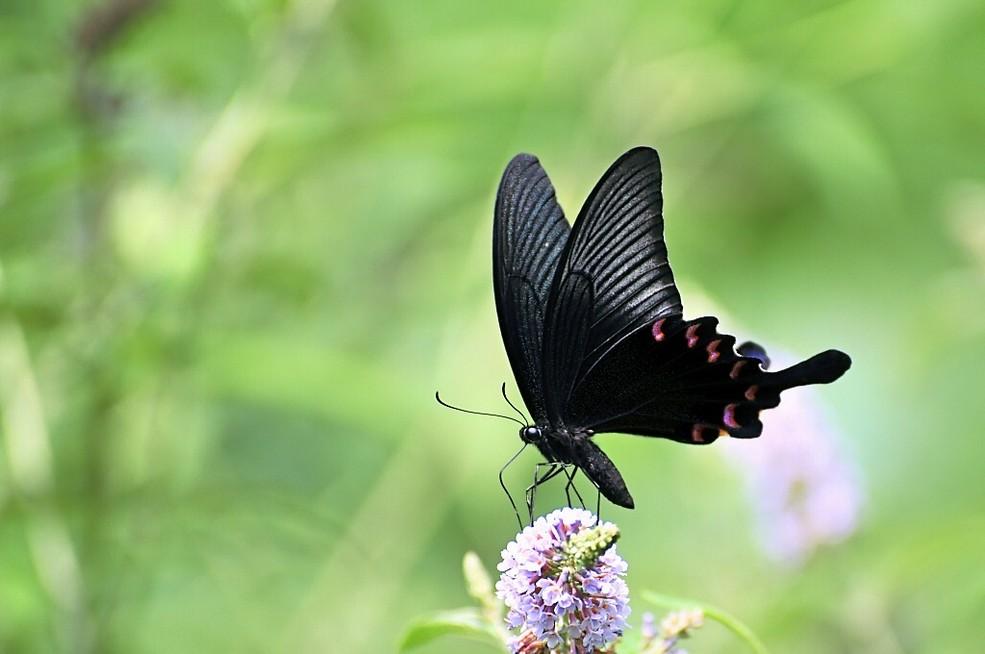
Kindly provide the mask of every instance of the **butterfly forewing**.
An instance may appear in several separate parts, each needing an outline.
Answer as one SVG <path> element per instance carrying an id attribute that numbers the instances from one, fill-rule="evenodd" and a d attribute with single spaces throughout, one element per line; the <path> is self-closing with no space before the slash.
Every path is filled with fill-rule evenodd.
<path id="1" fill-rule="evenodd" d="M 570 228 L 556 199 L 554 188 L 536 157 L 520 153 L 511 161 L 504 172 L 497 195 L 494 219 L 493 247 L 494 289 L 501 332 L 508 357 L 524 402 L 538 424 L 544 424 L 547 419 L 545 393 L 542 376 L 542 356 L 544 323 L 547 301 L 559 258 L 567 241 Z"/>
<path id="2" fill-rule="evenodd" d="M 681 300 L 673 279 L 664 242 L 660 160 L 652 148 L 636 148 L 621 156 L 603 176 L 588 198 L 575 224 L 554 278 L 546 313 L 543 372 L 548 413 L 552 422 L 566 425 L 565 407 L 580 379 L 604 358 L 609 350 L 638 329 L 664 316 L 682 313 Z"/>

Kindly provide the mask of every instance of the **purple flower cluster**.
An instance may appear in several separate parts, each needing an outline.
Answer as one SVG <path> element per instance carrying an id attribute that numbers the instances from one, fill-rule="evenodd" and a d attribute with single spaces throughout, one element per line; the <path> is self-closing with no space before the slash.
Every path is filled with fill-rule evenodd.
<path id="1" fill-rule="evenodd" d="M 855 468 L 839 447 L 837 435 L 824 418 L 818 394 L 810 387 L 785 395 L 779 407 L 761 414 L 764 427 L 760 442 L 727 442 L 724 449 L 745 478 L 748 494 L 753 503 L 762 532 L 762 542 L 767 554 L 773 558 L 789 564 L 800 564 L 822 545 L 838 543 L 850 536 L 857 528 L 862 502 L 862 493 Z"/>
<path id="2" fill-rule="evenodd" d="M 620 533 L 614 524 L 600 521 L 591 512 L 580 509 L 564 508 L 537 519 L 532 526 L 526 528 L 502 551 L 501 577 L 496 586 L 498 596 L 509 609 L 506 622 L 511 629 L 520 630 L 520 636 L 513 641 L 513 651 L 518 653 L 565 652 L 572 654 L 587 654 L 599 652 L 623 634 L 629 612 L 628 589 L 623 579 L 628 564 L 617 554 L 614 543 Z"/>

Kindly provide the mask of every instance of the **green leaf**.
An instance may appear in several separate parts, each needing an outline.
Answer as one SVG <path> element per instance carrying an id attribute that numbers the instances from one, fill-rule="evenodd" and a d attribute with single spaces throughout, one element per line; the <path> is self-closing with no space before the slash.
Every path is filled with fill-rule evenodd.
<path id="1" fill-rule="evenodd" d="M 480 640 L 496 646 L 501 644 L 497 634 L 483 619 L 478 609 L 470 608 L 463 608 L 455 610 L 440 612 L 428 617 L 419 619 L 408 628 L 401 641 L 398 651 L 405 652 L 445 636 L 456 636 Z"/>

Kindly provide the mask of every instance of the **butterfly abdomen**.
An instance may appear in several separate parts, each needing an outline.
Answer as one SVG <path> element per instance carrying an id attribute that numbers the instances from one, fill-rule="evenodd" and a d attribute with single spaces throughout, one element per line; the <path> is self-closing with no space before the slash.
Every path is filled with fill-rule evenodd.
<path id="1" fill-rule="evenodd" d="M 572 441 L 575 463 L 593 482 L 607 499 L 617 505 L 630 509 L 634 508 L 634 501 L 619 471 L 607 456 L 587 435 L 577 434 Z"/>

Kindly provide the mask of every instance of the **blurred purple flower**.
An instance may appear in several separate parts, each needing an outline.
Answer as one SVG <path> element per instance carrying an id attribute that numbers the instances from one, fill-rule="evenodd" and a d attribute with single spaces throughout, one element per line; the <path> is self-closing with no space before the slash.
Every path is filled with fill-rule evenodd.
<path id="1" fill-rule="evenodd" d="M 654 615 L 649 612 L 644 613 L 642 629 L 641 654 L 688 654 L 678 646 L 680 641 L 690 637 L 693 631 L 701 627 L 704 621 L 703 611 L 699 609 L 680 610 L 669 613 L 661 622 L 658 631 Z"/>
<path id="2" fill-rule="evenodd" d="M 759 523 L 763 548 L 770 557 L 789 564 L 801 564 L 820 546 L 842 542 L 857 529 L 862 503 L 862 494 L 856 470 L 839 445 L 835 431 L 824 417 L 817 392 L 811 388 L 801 388 L 785 395 L 777 408 L 762 413 L 763 436 L 755 442 L 740 442 L 727 438 L 724 451 L 742 474 Z M 774 357 L 774 366 L 783 367 L 786 356 Z"/>
<path id="3" fill-rule="evenodd" d="M 599 523 L 595 515 L 587 510 L 564 508 L 537 519 L 532 526 L 526 528 L 502 551 L 501 577 L 496 586 L 498 596 L 509 610 L 505 621 L 510 629 L 520 630 L 520 636 L 512 642 L 513 651 L 520 654 L 552 652 L 589 653 L 599 652 L 622 635 L 629 614 L 628 589 L 623 579 L 628 565 L 617 553 L 614 544 L 619 535 L 618 527 L 608 522 Z"/>
<path id="4" fill-rule="evenodd" d="M 657 638 L 658 632 L 655 617 L 652 612 L 646 611 L 642 617 L 641 634 L 644 646 L 648 645 L 649 643 Z"/>

